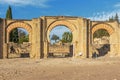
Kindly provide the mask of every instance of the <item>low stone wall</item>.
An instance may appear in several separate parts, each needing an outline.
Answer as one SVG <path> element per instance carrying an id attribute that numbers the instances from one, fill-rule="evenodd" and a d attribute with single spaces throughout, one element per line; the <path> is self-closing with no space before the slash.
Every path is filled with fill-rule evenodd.
<path id="1" fill-rule="evenodd" d="M 61 46 L 63 45 L 50 45 L 49 48 L 49 53 L 70 53 L 70 46 L 65 45 Z"/>
<path id="2" fill-rule="evenodd" d="M 71 45 L 49 45 L 49 51 L 48 55 L 51 56 L 63 56 L 63 57 L 67 56 L 72 57 L 73 55 L 73 46 Z"/>
<path id="3" fill-rule="evenodd" d="M 25 55 L 29 56 L 30 52 L 31 52 L 31 44 L 27 42 L 24 42 L 23 44 L 17 44 L 17 43 L 8 43 L 7 47 L 8 53 L 7 54 L 8 54 L 8 58 L 10 58 L 10 57 L 21 57 Z M 28 54 L 28 55 L 27 55 Z"/>

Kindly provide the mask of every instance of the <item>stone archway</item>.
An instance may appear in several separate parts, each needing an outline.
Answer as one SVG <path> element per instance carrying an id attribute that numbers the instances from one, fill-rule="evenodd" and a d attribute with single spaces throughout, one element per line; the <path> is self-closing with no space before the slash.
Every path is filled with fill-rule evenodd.
<path id="1" fill-rule="evenodd" d="M 30 25 L 26 23 L 22 22 L 12 22 L 14 23 L 10 23 L 6 28 L 6 38 L 7 42 L 6 40 L 7 44 L 7 58 L 24 57 L 31 57 L 32 41 L 31 43 L 32 39 L 32 29 Z M 11 31 L 15 29 L 16 28 L 22 28 L 26 30 L 28 32 L 29 36 L 29 42 L 24 43 L 26 42 L 23 43 L 25 44 L 21 43 L 22 44 L 15 43 L 11 42 L 13 43 L 9 43 L 9 36 Z"/>
<path id="2" fill-rule="evenodd" d="M 93 34 L 98 30 L 102 29 L 106 30 L 109 34 L 109 35 L 113 35 L 111 34 L 114 33 L 115 30 L 114 29 L 112 26 L 106 23 L 98 23 L 94 25 L 93 25 L 91 29 L 91 42 L 93 42 Z"/>
<path id="3" fill-rule="evenodd" d="M 76 36 L 75 36 L 77 33 L 76 29 L 77 30 L 76 26 L 68 21 L 62 20 L 58 20 L 60 21 L 55 21 L 50 24 L 47 28 L 46 33 L 47 37 L 46 35 L 47 43 L 45 44 L 50 43 L 49 35 L 52 29 L 56 27 L 57 26 L 64 26 L 68 28 L 68 30 L 69 28 L 72 33 L 73 37 L 72 41 L 73 47 L 74 48 L 72 52 L 73 52 L 72 55 L 74 56 L 76 49 L 75 51 L 76 40 Z M 67 50 L 68 50 L 68 48 L 66 48 L 66 50 L 64 51 L 62 52 L 67 52 L 69 51 L 67 51 L 66 51 Z M 60 48 L 58 48 L 62 50 L 61 51 L 64 49 Z M 45 53 L 48 54 L 48 52 Z M 49 47 L 48 48 L 49 50 Z M 64 48 L 65 48 L 65 47 L 64 46 Z"/>
<path id="4" fill-rule="evenodd" d="M 89 19 L 80 17 L 68 16 L 41 16 L 43 17 L 35 18 L 34 18 L 30 20 L 20 20 L 22 19 L 14 20 L 9 20 L 3 19 L 0 21 L 1 25 L 1 39 L 0 37 L 1 43 L 1 52 L 0 50 L 1 57 L 5 58 L 7 54 L 7 43 L 9 43 L 9 33 L 15 28 L 23 28 L 27 30 L 29 34 L 29 40 L 32 44 L 32 46 L 31 53 L 32 53 L 31 57 L 34 58 L 40 58 L 45 57 L 47 56 L 48 48 L 48 42 L 50 41 L 49 36 L 51 30 L 56 26 L 65 26 L 71 30 L 73 35 L 73 41 L 72 41 L 74 48 L 74 56 L 76 57 L 80 57 L 84 58 L 90 54 L 91 56 L 91 52 L 89 52 L 93 49 L 91 49 L 92 39 L 93 36 L 92 36 L 97 30 L 101 29 L 105 29 L 110 35 L 110 45 L 112 46 L 110 50 L 113 51 L 110 53 L 113 53 L 118 54 L 120 51 L 120 39 L 119 34 L 120 36 L 119 27 L 119 23 L 115 21 L 111 22 L 107 21 L 93 21 Z M 116 46 L 116 48 L 113 47 Z"/>
<path id="5" fill-rule="evenodd" d="M 100 29 L 103 29 L 107 30 L 110 35 L 114 32 L 114 28 L 110 25 L 105 23 L 100 23 L 93 25 L 92 29 L 90 30 L 92 30 L 92 34 L 94 34 L 94 32 Z"/>
<path id="6" fill-rule="evenodd" d="M 93 48 L 93 52 L 95 50 L 95 53 L 97 53 L 98 56 L 103 56 L 109 53 L 111 50 L 110 50 L 111 49 L 111 43 L 110 43 L 111 41 L 110 41 L 110 38 L 112 34 L 115 32 L 114 28 L 110 25 L 106 23 L 97 23 L 97 24 L 93 25 L 93 27 L 91 28 L 91 38 L 92 38 L 91 42 L 92 42 L 92 48 Z M 108 33 L 109 34 L 109 39 L 108 39 L 109 40 L 108 43 L 107 43 L 103 41 L 102 38 L 98 38 L 98 41 L 100 41 L 100 43 L 99 42 L 98 43 L 94 43 L 94 39 L 93 38 L 94 33 L 99 30 L 106 30 Z M 104 39 L 105 39 L 105 38 Z M 100 40 L 99 40 L 100 39 Z"/>
<path id="7" fill-rule="evenodd" d="M 6 34 L 7 44 L 9 41 L 9 35 L 12 30 L 16 28 L 23 28 L 28 31 L 29 35 L 29 42 L 31 42 L 32 37 L 31 39 L 32 30 L 31 26 L 29 24 L 22 22 L 14 22 L 10 24 L 9 24 L 6 29 L 7 36 Z"/>
<path id="8" fill-rule="evenodd" d="M 67 21 L 63 21 L 65 20 L 61 21 L 56 21 L 52 23 L 48 26 L 47 30 L 46 34 L 47 32 L 47 41 L 50 42 L 49 35 L 52 29 L 57 26 L 65 26 L 70 29 L 73 35 L 73 38 L 72 43 L 75 42 L 76 38 L 74 35 L 76 34 L 76 30 L 75 32 L 76 28 L 77 30 L 76 26 L 71 23 Z"/>

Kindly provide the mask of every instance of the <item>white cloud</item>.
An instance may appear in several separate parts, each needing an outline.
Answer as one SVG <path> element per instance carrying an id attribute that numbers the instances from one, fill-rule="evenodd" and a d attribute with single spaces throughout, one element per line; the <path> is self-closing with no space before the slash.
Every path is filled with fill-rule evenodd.
<path id="1" fill-rule="evenodd" d="M 107 11 L 109 12 L 106 11 L 94 13 L 93 16 L 89 17 L 88 18 L 95 21 L 103 21 L 107 20 L 113 16 L 117 15 L 115 14 L 117 13 L 119 17 L 119 21 L 120 19 L 120 2 L 119 2 L 114 5 L 112 6 L 116 9 L 112 11 Z"/>
<path id="2" fill-rule="evenodd" d="M 114 10 L 113 11 L 109 11 L 97 12 L 92 15 L 94 16 L 88 17 L 88 18 L 92 20 L 99 21 L 103 21 L 107 20 L 113 16 L 113 18 L 116 14 L 117 13 L 119 17 L 119 21 L 120 19 L 120 2 L 117 2 L 117 3 L 113 5 Z"/>
<path id="3" fill-rule="evenodd" d="M 51 0 L 0 0 L 0 4 L 5 4 L 17 6 L 30 6 L 28 5 L 35 6 L 44 7 L 48 7 L 47 2 Z"/>
<path id="4" fill-rule="evenodd" d="M 115 7 L 120 7 L 120 2 L 118 2 L 118 3 L 113 6 Z"/>
<path id="5" fill-rule="evenodd" d="M 117 9 L 117 10 L 106 12 L 100 12 L 94 13 L 92 17 L 87 17 L 90 19 L 96 21 L 103 21 L 107 20 L 113 16 L 117 15 L 115 14 L 117 13 L 119 17 L 119 21 L 120 19 L 120 9 Z"/>

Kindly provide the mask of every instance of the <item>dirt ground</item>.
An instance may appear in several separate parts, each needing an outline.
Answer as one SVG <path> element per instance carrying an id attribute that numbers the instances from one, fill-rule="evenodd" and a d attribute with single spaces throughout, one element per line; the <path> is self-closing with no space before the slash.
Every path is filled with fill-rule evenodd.
<path id="1" fill-rule="evenodd" d="M 58 58 L 40 59 L 25 59 L 21 58 L 13 59 L 1 59 L 0 62 L 0 80 L 120 80 L 120 58 L 116 57 L 111 57 L 113 58 L 107 58 L 89 59 L 83 59 L 65 58 Z"/>

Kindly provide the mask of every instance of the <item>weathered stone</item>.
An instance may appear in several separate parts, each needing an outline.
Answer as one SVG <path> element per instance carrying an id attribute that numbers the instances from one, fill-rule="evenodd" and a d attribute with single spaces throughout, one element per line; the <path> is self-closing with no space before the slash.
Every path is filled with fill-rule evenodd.
<path id="1" fill-rule="evenodd" d="M 73 57 L 78 57 L 81 52 L 83 54 L 79 56 L 82 58 L 91 57 L 92 48 L 91 44 L 92 46 L 94 39 L 93 41 L 93 36 L 94 32 L 100 29 L 105 29 L 110 35 L 109 43 L 110 45 L 110 49 L 109 54 L 113 56 L 115 56 L 120 55 L 120 32 L 119 23 L 116 21 L 112 22 L 102 21 L 92 21 L 88 19 L 79 17 L 59 16 L 44 16 L 42 17 L 30 20 L 10 20 L 0 19 L 0 58 L 6 58 L 8 55 L 9 49 L 8 45 L 9 41 L 9 35 L 10 31 L 16 28 L 20 27 L 26 29 L 29 33 L 29 42 L 31 46 L 30 48 L 26 46 L 24 46 L 24 48 L 26 47 L 26 50 L 31 50 L 30 51 L 30 57 L 33 58 L 47 58 L 49 51 L 49 45 L 50 41 L 49 36 L 50 32 L 54 27 L 63 25 L 69 28 L 71 31 L 73 35 L 73 39 L 72 43 L 73 47 Z M 26 52 L 28 51 L 24 51 Z"/>

